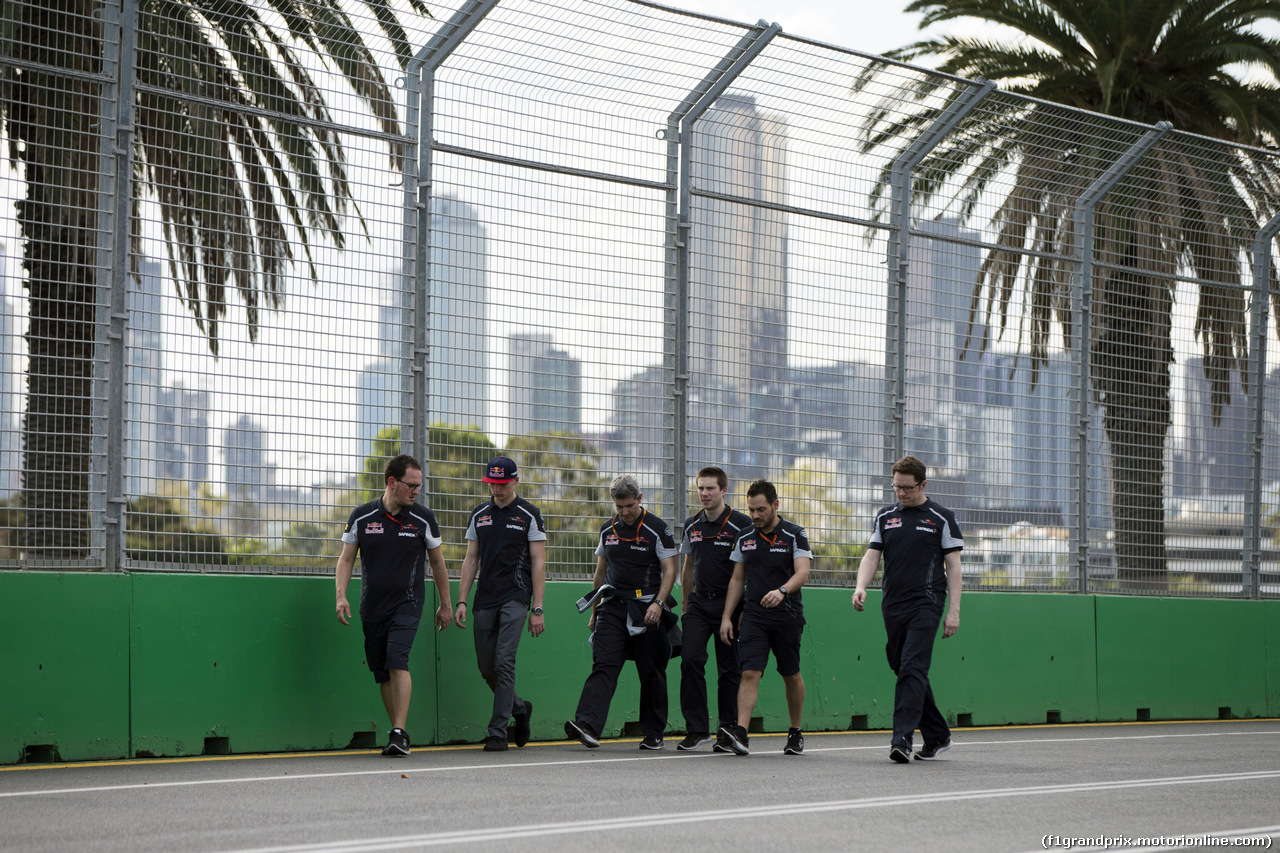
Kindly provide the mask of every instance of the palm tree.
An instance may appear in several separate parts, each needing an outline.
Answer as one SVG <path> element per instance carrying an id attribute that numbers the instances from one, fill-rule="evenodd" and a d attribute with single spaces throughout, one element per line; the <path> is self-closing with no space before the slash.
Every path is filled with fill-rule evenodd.
<path id="1" fill-rule="evenodd" d="M 961 219 L 972 219 L 980 201 L 988 203 L 998 178 L 1010 188 L 991 219 L 997 247 L 988 251 L 973 291 L 974 321 L 997 319 L 1002 334 L 1012 319 L 1029 351 L 1032 378 L 1045 363 L 1056 322 L 1070 345 L 1074 333 L 1092 335 L 1091 373 L 1112 455 L 1112 505 L 1120 580 L 1132 588 L 1160 589 L 1166 582 L 1162 494 L 1164 444 L 1170 424 L 1171 313 L 1179 272 L 1199 283 L 1195 332 L 1203 347 L 1215 420 L 1229 398 L 1230 374 L 1243 375 L 1247 350 L 1244 293 L 1240 285 L 1243 250 L 1280 201 L 1280 160 L 1271 154 L 1280 138 L 1280 42 L 1255 32 L 1255 23 L 1280 20 L 1280 3 L 1262 0 L 915 0 L 905 11 L 923 13 L 922 27 L 963 18 L 1004 26 L 988 38 L 943 37 L 921 41 L 886 54 L 893 59 L 940 58 L 939 71 L 965 78 L 986 77 L 1007 92 L 1039 100 L 997 95 L 982 102 L 982 122 L 968 121 L 933 151 L 918 171 L 913 198 L 924 205 L 947 198 Z M 1109 165 L 1116 152 L 1104 153 L 1106 126 L 1085 122 L 1059 104 L 1152 125 L 1166 120 L 1176 129 L 1227 141 L 1206 157 L 1207 142 L 1180 135 L 1166 137 L 1097 208 L 1095 238 L 1100 264 L 1095 268 L 1093 328 L 1073 331 L 1069 303 L 1074 201 Z M 866 152 L 917 134 L 940 114 L 923 105 L 903 118 L 900 103 L 877 110 L 866 123 Z M 932 74 L 915 92 L 921 106 L 958 85 L 955 79 Z M 1252 65 L 1270 75 L 1259 83 L 1242 80 L 1237 72 Z M 888 170 L 873 195 L 873 204 L 884 213 Z M 869 69 L 860 86 L 887 68 L 883 62 Z"/>
<path id="2" fill-rule="evenodd" d="M 283 277 L 295 264 L 305 264 L 313 278 L 312 249 L 320 241 L 343 247 L 343 221 L 352 200 L 342 143 L 333 131 L 325 91 L 308 69 L 307 52 L 325 57 L 392 140 L 401 137 L 395 105 L 378 63 L 340 0 L 279 0 L 268 5 L 242 0 L 137 0 L 136 55 L 120 58 L 136 70 L 136 93 L 130 177 L 135 215 L 140 199 L 153 197 L 159 206 L 172 275 L 181 297 L 217 355 L 219 322 L 227 314 L 228 288 L 233 286 L 245 308 L 250 338 L 256 338 L 260 310 L 279 307 Z M 98 296 L 112 275 L 99 257 L 100 229 L 114 227 L 99 214 L 106 154 L 99 124 L 111 86 L 104 54 L 120 34 L 104 23 L 101 4 L 90 0 L 13 0 L 0 18 L 0 130 L 7 136 L 9 160 L 25 177 L 26 197 L 17 203 L 29 300 L 27 416 L 24 426 L 25 558 L 76 560 L 86 556 L 90 403 Z M 360 0 L 376 20 L 402 67 L 411 59 L 412 47 L 387 0 Z M 405 0 L 413 14 L 430 15 L 420 0 Z M 400 168 L 400 149 L 393 140 L 389 151 L 393 168 Z M 136 214 L 128 226 L 136 250 L 140 236 Z"/>

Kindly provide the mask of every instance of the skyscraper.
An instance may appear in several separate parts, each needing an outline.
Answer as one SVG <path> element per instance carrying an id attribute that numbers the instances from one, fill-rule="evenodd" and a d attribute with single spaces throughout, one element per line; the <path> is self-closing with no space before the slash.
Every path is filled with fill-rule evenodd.
<path id="1" fill-rule="evenodd" d="M 10 294 L 18 294 L 19 286 L 17 275 L 10 276 L 9 261 L 4 245 L 0 244 L 0 500 L 13 496 L 19 488 L 22 468 L 21 439 L 23 400 L 17 355 L 20 343 L 18 318 Z"/>
<path id="2" fill-rule="evenodd" d="M 581 362 L 566 351 L 555 347 L 551 334 L 517 333 L 510 336 L 509 403 L 508 432 L 513 436 L 552 432 L 581 433 L 582 421 Z"/>
<path id="3" fill-rule="evenodd" d="M 430 353 L 428 419 L 432 422 L 442 421 L 451 425 L 464 427 L 473 425 L 482 431 L 488 430 L 488 349 L 487 326 L 488 306 L 486 234 L 475 209 L 451 196 L 437 196 L 432 199 L 430 270 L 431 289 L 427 317 Z"/>
<path id="4" fill-rule="evenodd" d="M 787 175 L 787 127 L 781 117 L 759 110 L 754 97 L 730 93 L 720 97 L 695 126 L 692 185 L 720 197 L 699 196 L 693 212 L 690 275 L 688 440 L 692 457 L 724 459 L 734 480 L 747 480 L 766 475 L 790 463 L 793 415 L 788 390 L 788 258 L 786 214 L 761 204 L 785 204 Z"/>
<path id="5" fill-rule="evenodd" d="M 125 495 L 131 498 L 155 493 L 161 462 L 159 438 L 163 367 L 162 312 L 162 277 L 160 263 L 144 257 L 139 262 L 137 275 L 130 277 L 127 297 L 128 315 L 126 346 L 125 461 Z"/>
<path id="6" fill-rule="evenodd" d="M 227 496 L 234 500 L 253 502 L 260 501 L 265 497 L 267 489 L 275 485 L 275 468 L 266 460 L 265 431 L 261 424 L 249 415 L 242 415 L 233 425 L 225 429 L 223 435 L 223 456 Z"/>
<path id="7" fill-rule="evenodd" d="M 186 388 L 181 382 L 164 390 L 159 411 L 159 422 L 157 434 L 159 446 L 159 475 L 161 479 L 184 484 L 188 493 L 197 493 L 200 485 L 209 481 L 211 476 L 209 454 L 210 440 L 208 420 L 210 397 L 208 391 Z"/>

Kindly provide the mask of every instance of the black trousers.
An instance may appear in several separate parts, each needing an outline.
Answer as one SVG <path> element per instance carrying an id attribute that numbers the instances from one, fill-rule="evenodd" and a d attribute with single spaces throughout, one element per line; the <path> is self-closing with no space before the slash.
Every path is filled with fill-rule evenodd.
<path id="1" fill-rule="evenodd" d="M 718 723 L 737 723 L 737 695 L 741 679 L 736 637 L 739 620 L 735 618 L 735 640 L 730 644 L 723 643 L 718 635 L 723 613 L 724 598 L 708 599 L 694 592 L 689 597 L 688 608 L 682 619 L 683 645 L 681 669 L 680 702 L 688 733 L 712 733 L 717 730 L 710 726 L 705 668 L 709 659 L 708 640 L 713 641 L 716 656 Z M 740 619 L 741 611 L 734 615 Z"/>
<path id="2" fill-rule="evenodd" d="M 933 648 L 942 613 L 932 608 L 920 608 L 904 613 L 884 616 L 888 640 L 886 649 L 889 666 L 897 676 L 895 692 L 892 745 L 912 748 L 914 730 L 918 728 L 925 744 L 941 744 L 950 737 L 950 729 L 935 702 L 928 676 Z"/>
<path id="3" fill-rule="evenodd" d="M 583 687 L 575 717 L 576 721 L 587 724 L 597 736 L 602 733 L 621 670 L 627 659 L 634 659 L 640 682 L 640 726 L 645 737 L 663 738 L 668 716 L 668 697 L 666 670 L 672 652 L 667 631 L 657 626 L 650 626 L 640 635 L 630 636 L 627 629 L 627 606 L 623 600 L 614 598 L 598 606 L 596 613 L 593 644 L 593 667 Z"/>

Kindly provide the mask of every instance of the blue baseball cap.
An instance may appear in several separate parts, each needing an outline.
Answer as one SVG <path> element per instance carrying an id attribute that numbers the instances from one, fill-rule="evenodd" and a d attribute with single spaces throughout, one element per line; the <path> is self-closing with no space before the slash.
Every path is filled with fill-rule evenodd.
<path id="1" fill-rule="evenodd" d="M 517 464 L 507 456 L 498 456 L 489 461 L 486 470 L 486 474 L 481 480 L 487 483 L 506 483 L 517 479 Z"/>

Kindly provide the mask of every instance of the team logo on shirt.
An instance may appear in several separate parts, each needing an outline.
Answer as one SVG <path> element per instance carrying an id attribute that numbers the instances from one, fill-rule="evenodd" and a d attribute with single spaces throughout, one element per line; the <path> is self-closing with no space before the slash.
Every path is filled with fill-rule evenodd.
<path id="1" fill-rule="evenodd" d="M 493 521 L 491 516 L 486 515 L 479 517 L 476 521 L 476 526 L 488 526 L 492 525 Z"/>
<path id="2" fill-rule="evenodd" d="M 701 531 L 691 530 L 689 538 L 692 543 L 697 543 L 702 541 L 702 535 Z"/>
<path id="3" fill-rule="evenodd" d="M 373 534 L 382 534 L 384 531 L 381 522 L 371 522 L 366 525 L 364 532 L 366 535 Z"/>
<path id="4" fill-rule="evenodd" d="M 757 547 L 757 543 L 755 539 L 751 539 L 744 541 L 741 545 L 741 550 L 744 551 L 755 550 Z"/>
<path id="5" fill-rule="evenodd" d="M 620 544 L 617 535 L 610 534 L 606 536 L 604 544 L 607 546 Z"/>
<path id="6" fill-rule="evenodd" d="M 893 518 L 886 521 L 884 525 L 884 529 L 893 529 L 902 527 L 902 518 Z"/>

